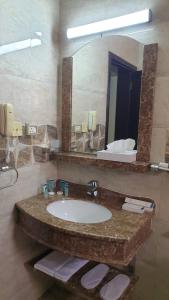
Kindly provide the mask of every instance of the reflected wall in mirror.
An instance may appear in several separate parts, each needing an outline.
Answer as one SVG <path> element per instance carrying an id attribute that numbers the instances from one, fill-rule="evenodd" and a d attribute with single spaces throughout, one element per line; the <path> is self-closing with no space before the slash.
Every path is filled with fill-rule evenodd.
<path id="1" fill-rule="evenodd" d="M 133 138 L 137 141 L 138 131 L 139 111 L 140 97 L 141 79 L 143 60 L 143 51 L 144 45 L 128 37 L 120 36 L 110 36 L 90 42 L 73 55 L 72 99 L 72 123 L 71 146 L 71 151 L 90 153 L 95 153 L 99 150 L 105 149 L 107 144 L 120 139 Z"/>
<path id="2" fill-rule="evenodd" d="M 98 67 L 95 58 L 90 61 L 84 55 L 81 67 L 78 62 L 73 64 L 75 55 L 77 56 L 94 43 L 98 43 L 105 40 L 102 38 L 83 47 L 72 57 L 67 57 L 63 58 L 62 71 L 62 151 L 77 157 L 85 157 L 85 153 L 95 154 L 95 150 L 105 146 L 106 134 L 106 129 L 109 123 L 106 117 L 106 107 L 109 100 L 107 96 L 108 81 L 109 76 L 103 67 L 100 72 L 95 68 L 92 76 L 88 76 L 87 70 L 92 66 Z M 140 71 L 142 68 L 140 101 L 139 108 L 139 120 L 134 121 L 136 125 L 136 133 L 138 128 L 137 148 L 137 155 L 136 160 L 139 162 L 150 162 L 150 156 L 152 129 L 153 109 L 158 50 L 158 43 L 143 45 L 127 37 L 123 37 L 121 44 L 115 43 L 118 50 L 115 54 L 119 59 Z M 96 57 L 101 59 L 101 52 L 97 50 Z M 123 42 L 130 39 L 130 46 Z M 82 82 L 82 88 L 77 84 L 73 84 L 76 82 L 78 83 Z M 80 69 L 79 78 L 75 71 Z M 123 115 L 127 115 L 126 110 L 122 109 Z M 97 84 L 95 79 L 98 75 L 99 80 Z M 79 155 L 78 152 L 83 152 L 83 155 Z M 117 113 L 117 100 L 115 108 Z M 125 57 L 121 58 L 122 52 Z M 103 83 L 103 77 L 105 79 L 104 86 Z M 114 38 L 118 39 L 118 36 L 110 38 Z M 107 108 L 107 116 L 109 111 Z M 123 122 L 125 118 L 121 118 Z M 81 82 L 80 78 L 84 79 Z M 133 119 L 130 116 L 129 120 Z M 143 56 L 143 65 L 142 63 Z M 106 56 L 107 59 L 107 51 Z"/>

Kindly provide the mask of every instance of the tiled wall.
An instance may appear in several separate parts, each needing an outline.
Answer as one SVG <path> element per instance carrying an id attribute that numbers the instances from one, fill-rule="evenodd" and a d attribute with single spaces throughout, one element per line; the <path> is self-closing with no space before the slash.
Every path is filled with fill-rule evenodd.
<path id="1" fill-rule="evenodd" d="M 0 264 L 1 268 L 0 275 L 0 299 L 7 300 L 37 300 L 43 292 L 47 289 L 51 282 L 45 278 L 24 265 L 24 263 L 45 250 L 43 246 L 32 240 L 24 233 L 16 223 L 16 217 L 14 209 L 15 203 L 19 201 L 30 197 L 39 193 L 41 184 L 50 178 L 57 178 L 57 171 L 55 166 L 49 162 L 44 164 L 36 164 L 32 166 L 28 166 L 23 168 L 19 168 L 19 178 L 17 184 L 12 187 L 0 191 Z M 5 174 L 1 174 L 0 177 L 1 178 L 0 183 L 3 184 L 11 179 Z"/>
<path id="2" fill-rule="evenodd" d="M 19 172 L 19 179 L 15 186 L 0 191 L 0 292 L 0 299 L 7 300 L 20 300 L 27 299 L 36 300 L 40 296 L 50 283 L 50 282 L 43 277 L 36 274 L 25 267 L 24 263 L 45 249 L 26 236 L 15 224 L 14 206 L 16 202 L 39 193 L 41 184 L 50 178 L 57 178 L 57 170 L 55 165 L 47 161 L 50 144 L 52 139 L 56 139 L 57 135 L 56 125 L 57 119 L 57 71 L 59 56 L 58 44 L 59 18 L 59 0 L 40 0 L 22 0 L 8 1 L 0 0 L 0 45 L 4 45 L 26 40 L 30 38 L 38 38 L 37 32 L 41 32 L 42 45 L 35 47 L 0 55 L 0 103 L 12 103 L 16 120 L 21 121 L 24 126 L 25 122 L 38 126 L 38 134 L 32 137 L 23 135 L 21 138 L 5 138 L 0 135 L 0 165 L 8 155 L 11 164 L 15 164 Z M 0 187 L 11 180 L 11 173 L 0 174 Z"/>
<path id="3" fill-rule="evenodd" d="M 61 44 L 62 56 L 70 56 L 78 49 L 89 41 L 100 36 L 94 36 L 68 41 L 66 38 L 66 28 L 78 25 L 89 23 L 103 19 L 121 15 L 148 7 L 152 9 L 153 13 L 153 22 L 149 24 L 122 30 L 119 33 L 125 34 L 138 40 L 139 42 L 147 44 L 159 42 L 159 49 L 155 95 L 153 121 L 153 127 L 151 151 L 151 160 L 157 162 L 164 161 L 166 149 L 167 134 L 169 127 L 169 91 L 168 87 L 169 77 L 169 42 L 168 38 L 169 24 L 169 4 L 168 0 L 152 0 L 148 1 L 136 0 L 121 1 L 111 0 L 97 0 L 93 1 L 75 0 L 61 0 L 61 33 L 62 39 Z M 169 260 L 168 256 L 169 246 L 169 203 L 168 199 L 169 191 L 169 173 L 154 173 L 140 174 L 94 167 L 84 167 L 77 164 L 69 164 L 62 162 L 58 162 L 58 169 L 59 178 L 63 178 L 75 182 L 86 184 L 89 180 L 94 179 L 99 181 L 100 186 L 120 192 L 138 196 L 143 196 L 153 198 L 157 204 L 157 212 L 153 222 L 153 232 L 151 236 L 139 253 L 137 257 L 137 273 L 140 277 L 132 300 L 157 300 L 161 299 L 165 300 L 169 299 L 168 277 L 169 271 Z"/>
<path id="4" fill-rule="evenodd" d="M 13 104 L 14 114 L 16 120 L 20 121 L 23 125 L 27 123 L 39 126 L 38 134 L 33 138 L 25 136 L 23 130 L 23 137 L 19 138 L 7 139 L 0 136 L 0 162 L 4 161 L 7 151 L 10 158 L 10 163 L 20 167 L 40 160 L 37 156 L 45 150 L 37 149 L 39 145 L 47 148 L 51 145 L 47 135 L 48 129 L 51 131 L 50 126 L 56 127 L 57 115 L 57 70 L 59 55 L 57 36 L 59 17 L 59 1 L 51 0 L 47 2 L 44 1 L 40 2 L 36 0 L 31 2 L 27 0 L 22 1 L 16 0 L 15 2 L 11 1 L 0 1 L 1 9 L 0 16 L 2 29 L 0 34 L 1 44 L 4 46 L 8 44 L 12 45 L 16 42 L 21 42 L 30 39 L 40 39 L 42 44 L 35 47 L 30 47 L 17 51 L 13 48 L 12 52 L 0 55 L 0 103 L 9 103 Z M 41 160 L 44 160 L 43 156 Z"/>
<path id="5" fill-rule="evenodd" d="M 37 128 L 37 135 L 28 136 L 24 134 L 20 137 L 6 137 L 0 136 L 0 164 L 6 164 L 6 161 L 10 166 L 14 166 L 17 168 L 24 167 L 22 166 L 32 165 L 38 162 L 45 162 L 49 161 L 49 156 L 50 150 L 52 146 L 52 141 L 56 142 L 57 136 L 57 129 L 55 126 L 47 125 L 38 125 Z M 24 133 L 24 128 L 23 131 Z"/>
<path id="6" fill-rule="evenodd" d="M 84 132 L 80 131 L 76 132 L 75 130 L 75 126 L 72 126 L 71 139 L 71 151 L 80 152 L 94 153 L 99 150 L 103 150 L 105 147 L 105 126 L 101 124 L 97 124 L 96 126 L 96 130 L 94 131 L 88 132 L 90 131 Z"/>

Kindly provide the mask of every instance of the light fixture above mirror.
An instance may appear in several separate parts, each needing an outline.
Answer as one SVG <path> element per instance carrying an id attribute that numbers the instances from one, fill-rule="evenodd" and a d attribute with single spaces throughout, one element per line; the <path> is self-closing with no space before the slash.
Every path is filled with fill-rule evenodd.
<path id="1" fill-rule="evenodd" d="M 67 33 L 67 38 L 69 39 L 76 38 L 93 34 L 106 32 L 107 31 L 115 30 L 126 27 L 136 25 L 147 23 L 151 21 L 152 14 L 150 9 L 145 9 L 140 11 L 139 11 L 121 16 L 105 20 L 84 25 L 71 28 L 68 28 Z"/>

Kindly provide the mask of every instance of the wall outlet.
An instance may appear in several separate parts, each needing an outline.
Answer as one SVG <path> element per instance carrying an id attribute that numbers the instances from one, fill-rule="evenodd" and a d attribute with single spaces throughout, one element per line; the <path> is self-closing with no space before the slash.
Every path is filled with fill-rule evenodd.
<path id="1" fill-rule="evenodd" d="M 31 135 L 29 136 L 33 135 L 36 135 L 37 133 L 37 126 L 33 125 L 26 124 L 25 127 L 25 134 L 27 135 Z"/>
<path id="2" fill-rule="evenodd" d="M 12 132 L 12 136 L 15 137 L 22 136 L 23 134 L 22 123 L 20 122 L 14 121 L 13 123 Z"/>
<path id="3" fill-rule="evenodd" d="M 82 128 L 81 130 L 81 125 L 76 125 L 75 124 L 74 129 L 76 133 L 81 132 Z"/>

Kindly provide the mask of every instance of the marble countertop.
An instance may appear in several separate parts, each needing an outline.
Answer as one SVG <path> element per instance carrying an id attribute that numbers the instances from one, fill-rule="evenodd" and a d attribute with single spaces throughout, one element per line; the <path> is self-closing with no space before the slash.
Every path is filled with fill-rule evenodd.
<path id="1" fill-rule="evenodd" d="M 139 231 L 152 217 L 150 213 L 138 214 L 134 213 L 112 208 L 109 204 L 105 206 L 112 212 L 112 218 L 109 220 L 101 223 L 93 224 L 81 224 L 62 220 L 51 215 L 47 212 L 46 208 L 48 204 L 52 202 L 58 200 L 62 200 L 58 196 L 54 196 L 47 199 L 44 198 L 42 194 L 28 199 L 20 201 L 16 205 L 17 209 L 25 213 L 35 219 L 51 227 L 59 230 L 68 234 L 84 237 L 86 236 L 95 239 L 99 239 L 113 241 L 118 240 L 118 242 L 123 241 L 130 241 Z M 101 200 L 94 202 L 102 204 Z M 71 199 L 70 197 L 66 199 Z"/>

